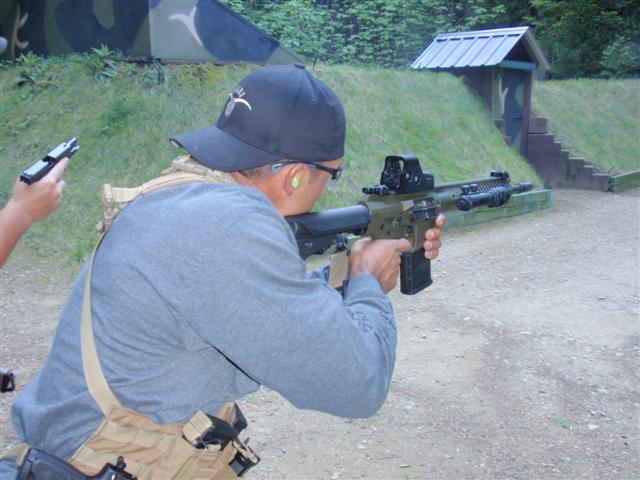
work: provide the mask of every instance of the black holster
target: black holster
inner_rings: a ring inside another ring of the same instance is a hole
[[[66,462],[50,454],[38,449],[31,448],[25,457],[18,471],[17,480],[124,480],[136,480],[133,476],[124,471],[125,465],[120,456],[117,465],[106,464],[99,473],[93,476],[87,476]]]

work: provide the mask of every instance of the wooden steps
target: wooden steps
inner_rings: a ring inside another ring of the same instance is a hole
[[[573,188],[606,191],[610,190],[610,183],[611,175],[601,172],[598,167],[587,162],[585,158],[572,155],[570,151],[548,131],[548,120],[544,117],[531,117],[529,123],[528,141],[526,158],[549,188]],[[620,185],[629,183],[621,180]]]

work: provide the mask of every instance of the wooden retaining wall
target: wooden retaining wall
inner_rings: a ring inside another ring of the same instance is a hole
[[[617,175],[611,176],[609,184],[609,191],[614,192],[619,192],[633,188],[637,188],[640,187],[640,169]]]
[[[619,191],[640,186],[640,170],[614,175],[600,171],[598,167],[586,161],[583,157],[575,156],[557,140],[554,135],[548,132],[547,119],[543,117],[530,117],[526,158],[543,180],[547,188],[570,188],[605,191]]]

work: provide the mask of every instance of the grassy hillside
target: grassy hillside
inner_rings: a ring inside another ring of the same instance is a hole
[[[549,130],[576,155],[584,156],[586,160],[604,170],[619,173],[640,168],[640,83],[639,79],[617,80],[582,79],[578,80],[550,81],[536,82],[533,89],[533,110],[536,115],[548,117]]]
[[[15,64],[1,64],[0,69],[0,190],[2,205],[6,201],[15,178],[26,166],[64,139],[75,135],[81,147],[65,173],[67,185],[62,207],[47,221],[34,226],[27,234],[19,248],[81,260],[91,251],[95,238],[93,227],[99,218],[99,190],[102,183],[109,182],[121,186],[134,186],[158,174],[179,152],[167,142],[170,135],[214,123],[227,96],[237,81],[251,71],[252,66],[217,66],[209,65],[146,67],[123,63],[110,63],[109,59],[94,55],[45,60],[34,58]],[[424,168],[435,172],[437,183],[487,175],[492,168],[508,169],[515,181],[538,179],[530,167],[505,144],[479,99],[467,91],[458,79],[446,74],[330,66],[318,66],[314,73],[331,85],[344,102],[348,124],[345,179],[334,196],[322,198],[318,209],[342,206],[358,201],[361,185],[378,181],[385,155],[411,152],[419,157]]]

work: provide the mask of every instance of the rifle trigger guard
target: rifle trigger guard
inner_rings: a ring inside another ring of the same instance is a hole
[[[349,249],[349,245],[348,238],[346,234],[337,234],[335,243],[336,245],[335,249],[335,253],[339,253],[343,251],[348,251]]]

